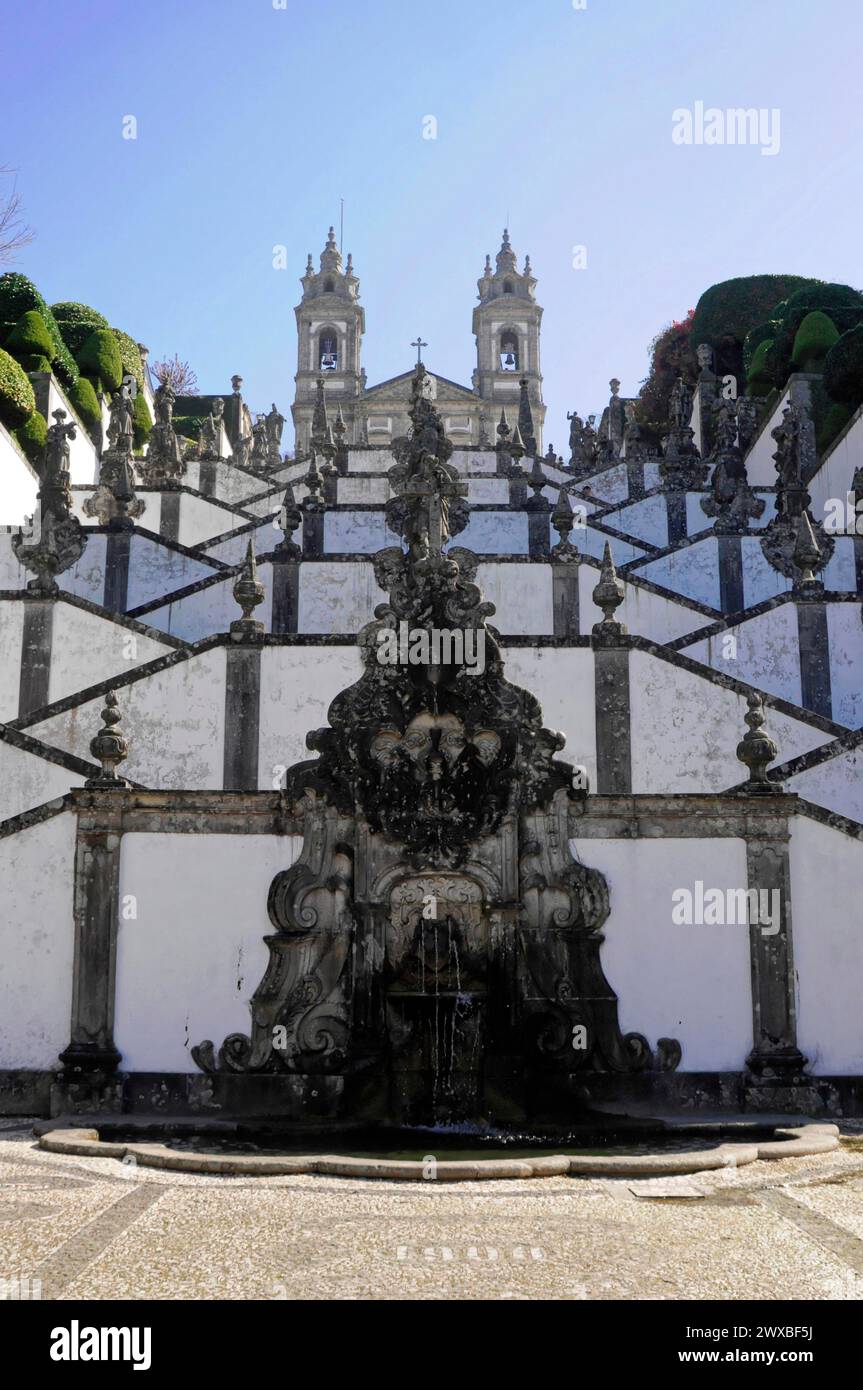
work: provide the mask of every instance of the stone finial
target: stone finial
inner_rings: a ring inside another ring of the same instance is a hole
[[[534,424],[529,395],[529,385],[527,377],[522,376],[519,383],[520,395],[518,417],[518,424],[526,452],[533,457],[537,452],[537,444],[535,436]]]
[[[231,383],[233,394],[238,395],[240,394],[243,382],[243,378],[236,374],[231,377]]]
[[[713,378],[713,370],[714,355],[712,347],[709,344],[703,343],[697,346],[696,352],[697,360],[701,375],[709,378]]]
[[[308,490],[308,495],[303,499],[302,506],[308,509],[321,509],[325,505],[322,496],[324,484],[324,478],[318,465],[316,452],[313,447],[308,470],[303,480]]]
[[[561,487],[558,493],[558,497],[551,517],[552,525],[560,537],[559,542],[551,549],[551,556],[556,560],[574,561],[580,557],[577,547],[571,543],[569,538],[574,526],[574,513],[569,496],[565,488]]]
[[[346,433],[346,426],[343,415],[341,403],[338,403],[336,419],[331,428],[336,449],[340,451],[344,448],[345,437]]]
[[[109,691],[105,698],[105,704],[101,714],[103,726],[90,742],[91,755],[101,764],[101,771],[97,776],[86,781],[85,786],[93,788],[128,788],[131,784],[116,774],[116,767],[128,757],[128,741],[119,726],[120,718],[117,696],[113,691]]]
[[[615,377],[609,381],[609,385],[611,393],[611,398],[613,399],[617,397],[619,393],[621,383],[620,380]]]
[[[803,512],[798,521],[794,555],[794,562],[797,573],[795,587],[803,587],[814,585],[821,587],[814,571],[819,565],[821,550],[816,537],[808,510]]]
[[[618,577],[610,549],[610,544],[606,540],[599,580],[592,593],[594,603],[601,609],[603,616],[602,621],[593,625],[592,631],[594,635],[601,637],[617,636],[626,632],[625,626],[614,618],[614,614],[619,605],[623,602],[625,594],[624,586]]]
[[[540,459],[535,456],[529,476],[529,482],[534,496],[527,500],[526,507],[531,511],[551,511],[551,505],[543,494],[545,487],[549,485],[549,480],[545,474]]]
[[[314,449],[321,449],[325,443],[328,429],[328,419],[325,401],[325,383],[323,377],[318,377],[316,383],[316,395],[311,426],[310,443]]]
[[[251,617],[255,607],[262,602],[265,596],[264,585],[258,580],[256,560],[253,541],[250,537],[242,568],[233,585],[233,595],[242,611],[242,617],[230,623],[230,633],[233,639],[237,641],[264,634],[264,623]]]
[[[747,697],[748,711],[744,718],[749,730],[737,746],[736,757],[749,768],[749,779],[742,789],[751,794],[775,793],[782,790],[782,784],[769,779],[767,769],[778,753],[778,747],[770,735],[763,727],[765,720],[762,696],[752,690]]]
[[[302,555],[301,547],[293,540],[293,534],[300,526],[302,522],[302,514],[296,502],[292,484],[288,480],[278,518],[278,523],[283,532],[283,540],[277,545],[276,550],[282,557],[290,557],[300,559]]]
[[[497,448],[509,451],[512,432],[509,426],[505,409],[502,407],[499,422],[496,428],[496,432],[498,439]]]
[[[485,411],[480,411],[478,422],[478,446],[481,448],[488,448],[492,445],[488,430],[488,417]]]
[[[509,454],[517,465],[527,452],[521,431],[517,422],[511,435],[511,441],[509,447]]]

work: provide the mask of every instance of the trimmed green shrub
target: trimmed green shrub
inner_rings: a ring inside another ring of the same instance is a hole
[[[35,399],[32,386],[21,365],[6,350],[0,349],[0,420],[11,429],[23,424],[35,410]]]
[[[804,320],[811,312],[819,311],[828,315],[839,335],[863,322],[863,295],[847,286],[829,283],[824,283],[796,293],[774,311],[774,317],[779,320],[770,357],[770,366],[776,385],[782,388],[796,365],[794,351],[796,335]]]
[[[749,376],[751,372],[753,359],[755,352],[762,342],[774,339],[780,325],[780,321],[774,318],[750,330],[743,343],[743,364],[745,375]]]
[[[731,279],[712,286],[702,294],[696,306],[692,329],[695,346],[702,342],[713,343],[726,335],[734,336],[742,342],[752,328],[774,316],[771,312],[779,301],[796,291],[814,286],[821,282],[794,275],[754,275]]]
[[[68,398],[88,433],[93,436],[102,423],[102,415],[100,405],[92,383],[85,377],[80,377],[77,383],[67,391]]]
[[[7,272],[0,276],[0,321],[12,325],[16,324],[22,315],[29,310],[37,310],[44,321],[52,343],[51,365],[59,381],[66,387],[72,386],[78,378],[79,372],[74,359],[64,342],[54,315],[33,283],[25,276],[17,272]]]
[[[827,355],[824,365],[824,385],[832,400],[849,405],[854,409],[863,402],[863,323],[841,335]]]
[[[797,369],[804,372],[820,372],[827,354],[840,336],[834,324],[827,314],[820,310],[813,310],[806,314],[801,322],[794,339],[792,354],[792,362]]]
[[[131,336],[121,330],[112,327],[111,331],[117,342],[119,349],[123,374],[131,373],[135,378],[140,392],[144,387],[144,371],[140,353],[137,343]]]
[[[27,420],[14,431],[15,437],[25,455],[32,464],[36,466],[42,463],[46,446],[47,430],[47,422],[38,410],[34,410]]]
[[[50,371],[53,345],[43,318],[37,310],[28,310],[21,316],[6,341],[6,350],[18,360],[25,371]]]
[[[152,428],[153,422],[147,402],[140,390],[134,399],[133,410],[133,443],[135,449],[140,450],[146,443]]]
[[[204,416],[186,415],[173,415],[173,424],[175,432],[197,442]]]
[[[823,416],[822,420],[816,424],[816,449],[819,456],[825,452],[845,427],[855,412],[848,404],[833,402],[828,407]]]
[[[122,380],[122,366],[119,347],[111,329],[99,329],[93,330],[78,354],[78,364],[82,373],[90,379],[97,388],[106,393],[118,390]]]
[[[769,353],[773,345],[773,339],[767,338],[760,343],[755,351],[751,361],[747,382],[747,393],[751,396],[766,396],[774,385],[768,364]]]
[[[73,302],[60,302],[51,306],[51,310],[56,320],[63,339],[70,352],[75,356],[79,353],[90,334],[96,329],[109,327],[107,319],[97,311],[89,306]]]

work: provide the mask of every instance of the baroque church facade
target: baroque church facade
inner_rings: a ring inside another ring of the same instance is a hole
[[[810,421],[812,374],[797,372],[772,406],[726,395],[705,350],[695,391],[675,390],[661,454],[647,446],[616,383],[598,428],[573,415],[568,461],[543,452],[539,320],[529,264],[519,273],[508,239],[483,275],[474,320],[479,364],[471,387],[457,387],[419,363],[402,379],[365,387],[358,282],[330,236],[318,269],[306,269],[299,320],[295,458],[285,455],[279,410],[253,423],[236,376],[228,393],[209,397],[195,446],[177,435],[172,388],[144,386],[157,420],[145,453],[135,455],[127,396],[106,402],[104,446],[90,445],[59,382],[41,381],[52,417],[33,525],[0,531],[0,798],[0,1111],[44,1115],[275,1116],[309,1126],[343,1123],[565,1125],[591,1104],[858,1114],[863,1086],[863,937],[856,905],[863,866],[863,658],[861,537],[825,527],[830,500],[863,491],[863,413],[820,456]],[[469,633],[485,654],[478,674],[462,660],[379,661],[382,635]],[[3,469],[25,466],[8,433],[0,430]]]
[[[361,364],[365,317],[350,255],[345,266],[331,227],[317,272],[310,257],[302,280],[303,296],[296,309],[298,360],[292,413],[298,448],[309,449],[319,378],[324,380],[326,408],[344,423],[347,443],[386,447],[408,431],[413,372],[369,386]],[[526,257],[521,273],[506,229],[493,269],[489,255],[478,283],[478,302],[473,312],[472,329],[476,342],[477,364],[470,387],[434,373],[427,374],[448,438],[460,446],[492,446],[501,411],[505,411],[511,425],[534,429],[536,444],[541,448],[545,412],[540,365],[540,328],[543,310],[535,300],[536,280]],[[417,341],[418,359],[425,343]]]

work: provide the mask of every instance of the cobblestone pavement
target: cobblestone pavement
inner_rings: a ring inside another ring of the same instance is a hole
[[[72,1158],[40,1152],[26,1127],[0,1123],[0,1279],[40,1281],[42,1299],[540,1299],[613,1300],[742,1299],[859,1300],[863,1295],[863,1140],[820,1158],[758,1162],[739,1170],[660,1180],[558,1178],[441,1185],[303,1177],[217,1179],[124,1166],[113,1159]]]

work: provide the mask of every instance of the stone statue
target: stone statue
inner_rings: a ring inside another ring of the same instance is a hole
[[[277,466],[281,461],[281,444],[282,434],[285,422],[285,418],[278,410],[273,402],[270,411],[265,418],[268,458],[271,465]]]
[[[691,391],[685,382],[682,376],[678,376],[671,392],[669,406],[669,419],[674,426],[681,427],[688,426],[692,411],[693,400]]]
[[[264,414],[258,413],[253,429],[253,444],[251,456],[251,461],[254,466],[261,469],[266,468],[268,464],[267,418]]]
[[[171,487],[187,472],[182,449],[173,425],[173,411],[176,395],[169,381],[165,380],[161,383],[154,396],[156,421],[150,434],[146,456],[137,466],[145,485],[153,487]]]
[[[66,570],[79,559],[85,547],[86,538],[77,519],[71,515],[70,455],[69,440],[76,438],[75,424],[66,423],[66,412],[60,408],[53,412],[54,424],[47,430],[46,453],[38,497],[39,537],[33,542],[26,540],[21,530],[12,538],[12,548],[20,563],[37,577],[28,583],[28,589],[46,594],[57,594],[56,575]]]

